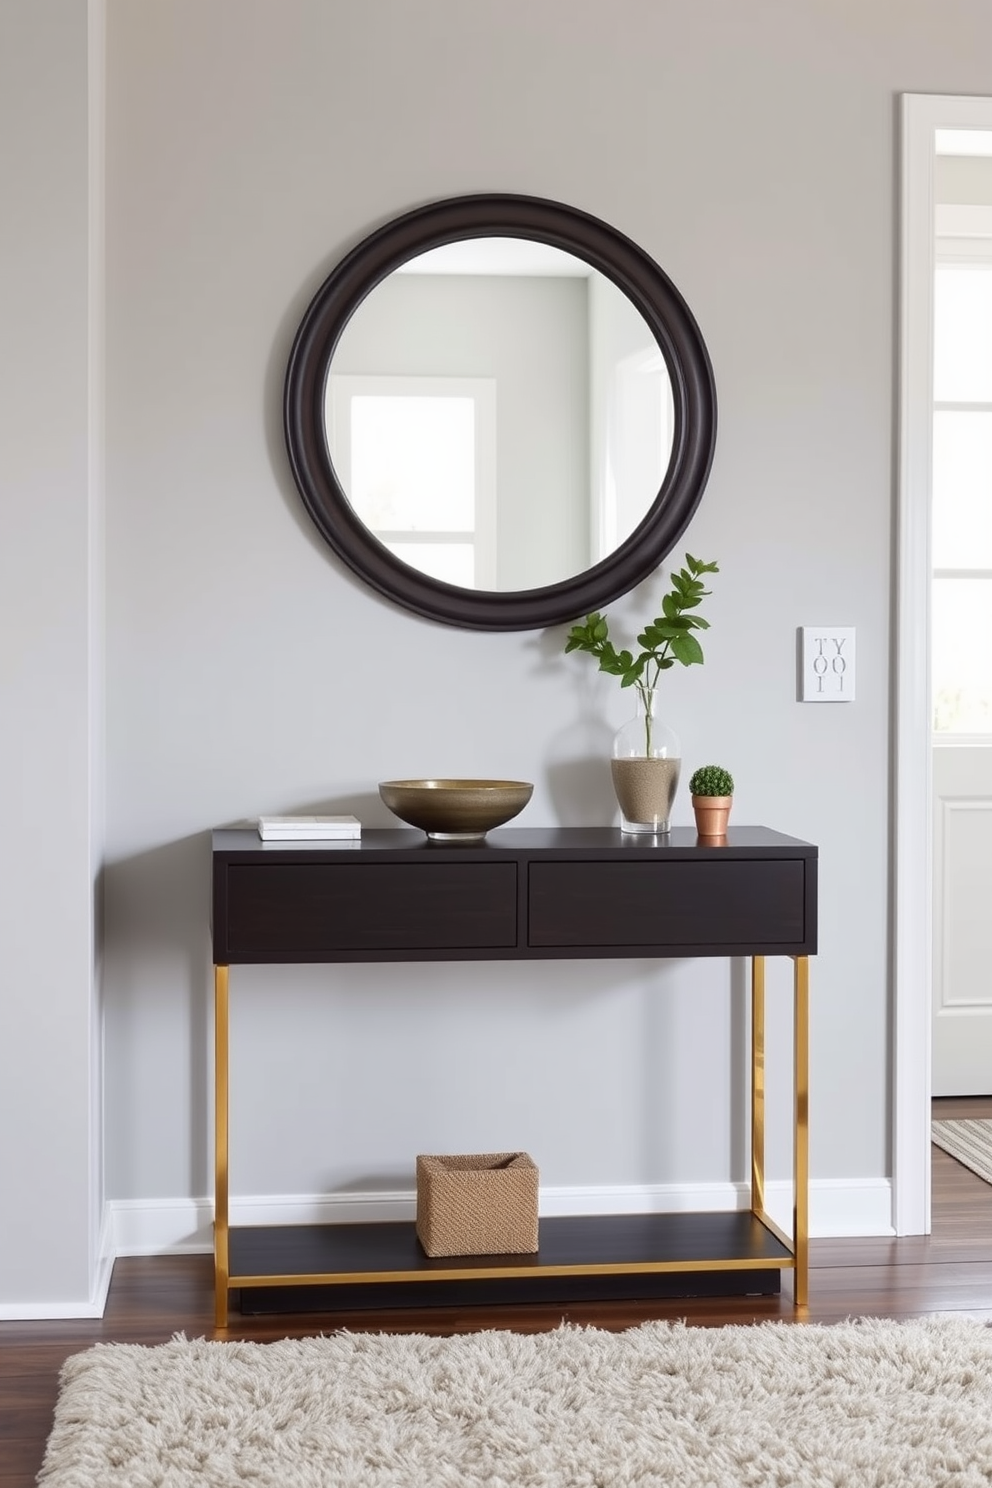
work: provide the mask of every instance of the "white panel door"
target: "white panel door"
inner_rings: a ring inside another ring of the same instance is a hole
[[[933,1095],[992,1095],[992,747],[936,746],[933,752],[934,808],[934,838]]]

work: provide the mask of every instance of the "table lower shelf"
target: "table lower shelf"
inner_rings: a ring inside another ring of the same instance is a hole
[[[230,1289],[241,1288],[241,1312],[349,1309],[357,1307],[463,1305],[472,1303],[768,1293],[780,1290],[780,1269],[794,1267],[793,1253],[749,1211],[687,1214],[555,1217],[540,1220],[538,1253],[429,1259],[420,1246],[412,1222],[231,1228],[229,1237]]]

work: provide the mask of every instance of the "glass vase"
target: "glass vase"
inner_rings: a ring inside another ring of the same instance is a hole
[[[637,714],[619,729],[614,738],[611,764],[613,783],[621,813],[621,831],[631,833],[669,833],[672,807],[678,783],[681,764],[681,749],[677,734],[658,717],[656,692],[652,690],[638,690]]]

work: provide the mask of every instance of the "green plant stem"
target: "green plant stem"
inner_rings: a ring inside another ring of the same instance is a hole
[[[670,648],[670,642],[666,641],[653,656],[646,660],[643,672],[635,684],[643,705],[645,714],[645,755],[651,757],[653,738],[653,713],[656,690],[663,668],[662,664],[667,656]]]
[[[655,682],[647,683],[642,681],[636,684],[638,692],[641,698],[645,714],[645,753],[647,757],[651,757],[652,744],[653,709],[655,690]]]

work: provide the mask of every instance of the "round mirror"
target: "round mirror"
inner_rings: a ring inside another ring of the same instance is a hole
[[[440,202],[399,217],[359,244],[327,278],[308,309],[294,341],[285,388],[285,435],[294,477],[313,520],[334,551],[371,586],[411,610],[442,622],[484,629],[528,629],[567,621],[602,606],[643,579],[664,559],[688,525],[706,483],[715,443],[716,401],[711,366],[697,325],[670,279],[640,248],[599,220],[556,203],[523,196],[483,195]]]

